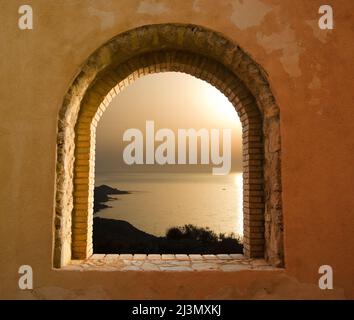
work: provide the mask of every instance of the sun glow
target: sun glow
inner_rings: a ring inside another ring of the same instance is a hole
[[[203,95],[201,96],[204,105],[212,109],[215,116],[221,120],[226,122],[228,125],[233,123],[234,125],[239,122],[239,119],[236,111],[234,107],[227,97],[216,88],[208,83],[203,81],[198,83],[198,84]]]

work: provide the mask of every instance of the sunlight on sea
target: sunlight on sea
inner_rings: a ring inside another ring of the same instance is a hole
[[[209,174],[190,173],[105,173],[96,175],[95,185],[107,184],[112,187],[132,192],[132,194],[112,196],[118,199],[105,203],[113,207],[98,212],[97,217],[125,220],[141,230],[158,236],[163,235],[169,227],[193,224],[202,227],[208,227],[217,233],[243,235],[242,188],[242,173],[232,173],[226,176],[217,176]]]

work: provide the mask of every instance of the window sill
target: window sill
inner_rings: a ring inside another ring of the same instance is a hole
[[[164,272],[194,272],[203,271],[226,272],[230,272],[246,270],[278,270],[280,269],[269,265],[264,259],[248,259],[241,254],[231,254],[205,255],[193,254],[189,255],[185,254],[162,254],[164,255],[152,254],[148,255],[142,254],[95,254],[85,260],[73,260],[61,270],[86,271],[143,271],[147,272],[151,271]]]

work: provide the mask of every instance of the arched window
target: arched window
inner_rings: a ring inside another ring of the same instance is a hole
[[[140,27],[117,36],[97,50],[86,62],[66,94],[59,118],[57,149],[55,237],[54,242],[54,267],[61,267],[72,259],[84,259],[92,254],[92,239],[95,139],[96,126],[102,114],[112,99],[123,88],[141,76],[158,72],[173,71],[184,72],[206,81],[221,91],[235,107],[242,123],[243,153],[243,166],[244,254],[248,257],[265,257],[268,262],[275,266],[283,266],[283,230],[281,197],[279,109],[272,94],[264,72],[249,56],[236,45],[219,34],[198,26],[173,24]]]

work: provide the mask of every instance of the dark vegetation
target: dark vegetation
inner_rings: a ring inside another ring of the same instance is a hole
[[[158,237],[144,232],[136,228],[128,222],[120,220],[107,219],[96,217],[94,219],[93,233],[94,253],[122,253],[169,254],[208,254],[231,253],[242,253],[243,246],[239,238],[232,235],[227,236],[222,234],[218,235],[207,228],[202,228],[191,225],[186,225],[182,227],[174,227],[169,229],[164,237]]]

